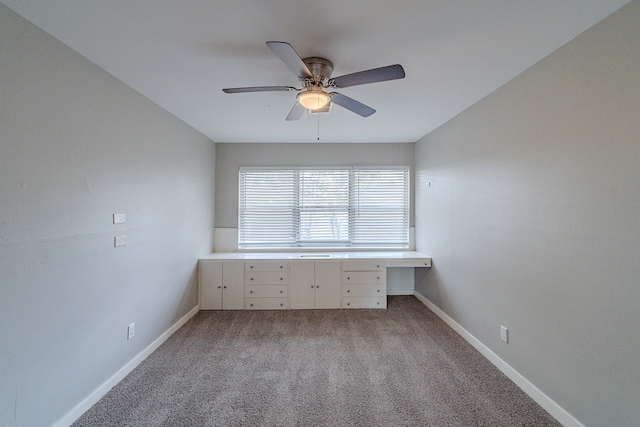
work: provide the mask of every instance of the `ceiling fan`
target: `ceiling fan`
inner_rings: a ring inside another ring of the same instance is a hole
[[[267,45],[289,68],[298,78],[302,88],[297,88],[289,86],[266,86],[231,88],[222,89],[226,93],[239,93],[277,91],[298,91],[296,102],[286,118],[287,121],[298,120],[307,109],[315,113],[328,112],[332,103],[347,109],[363,117],[367,117],[373,114],[376,110],[351,98],[336,92],[325,92],[324,89],[342,88],[371,83],[404,78],[405,74],[403,67],[398,64],[353,73],[334,78],[330,77],[333,70],[333,65],[328,59],[317,57],[301,58],[289,43],[277,41],[267,41]]]

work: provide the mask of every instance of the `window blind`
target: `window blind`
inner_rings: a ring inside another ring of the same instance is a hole
[[[358,247],[407,248],[409,236],[409,167],[394,168],[241,168],[239,178],[239,193],[238,244],[240,249],[303,247]]]

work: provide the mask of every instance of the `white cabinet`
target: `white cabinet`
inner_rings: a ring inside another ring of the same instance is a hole
[[[289,263],[290,293],[290,308],[295,309],[321,309],[340,308],[341,304],[340,293],[340,261],[331,261],[327,260],[315,261],[308,261],[295,261]]]
[[[315,284],[314,261],[296,261],[290,263],[290,269],[289,271],[291,284],[290,285],[290,308],[295,309],[311,309],[315,308]]]
[[[201,259],[199,265],[200,307],[204,310],[239,309],[289,309],[387,308],[387,268],[431,267],[431,258],[416,252],[381,253],[349,252],[320,255],[291,253],[251,254],[234,253],[217,254]]]
[[[386,308],[386,268],[384,264],[381,260],[344,260],[342,264],[341,280],[342,286],[342,308]]]
[[[316,308],[321,308],[325,309],[332,308],[340,308],[341,304],[340,293],[341,284],[340,283],[340,261],[333,261],[323,260],[315,262],[315,285],[316,283],[315,296]]]
[[[199,263],[200,306],[204,310],[222,310],[243,309],[244,267],[244,263],[237,261],[224,261],[202,260]]]
[[[253,261],[244,263],[245,309],[287,309],[289,305],[288,300],[289,266],[287,262],[267,261]]]

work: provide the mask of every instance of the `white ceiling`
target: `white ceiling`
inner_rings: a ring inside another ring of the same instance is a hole
[[[319,125],[321,142],[415,142],[625,4],[630,0],[418,0],[410,1],[356,0],[302,1],[280,0],[137,0],[131,1],[1,0],[6,5],[216,142],[316,142]],[[301,57],[322,56],[334,63],[333,77],[367,69],[400,63],[406,71],[406,79],[345,88],[338,91],[378,110],[366,119],[335,105],[330,114],[310,116],[293,123],[284,121],[295,100],[295,92],[223,94],[224,87],[279,85],[300,87],[296,77],[264,43],[270,40],[290,42]]]

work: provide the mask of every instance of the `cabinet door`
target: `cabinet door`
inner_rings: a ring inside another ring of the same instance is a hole
[[[223,289],[222,298],[222,309],[232,310],[243,309],[244,291],[244,263],[241,261],[223,261],[222,278]]]
[[[341,308],[341,261],[315,261],[315,307],[324,309]]]
[[[296,261],[289,263],[289,276],[290,286],[289,284],[290,306],[291,309],[313,309],[315,306],[314,295],[315,291],[314,270],[314,261]]]
[[[219,261],[200,260],[199,264],[200,306],[202,310],[218,310],[222,309],[223,281],[223,263]]]

